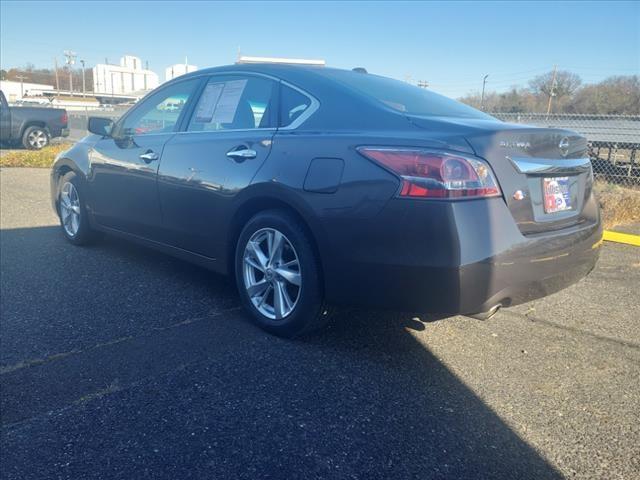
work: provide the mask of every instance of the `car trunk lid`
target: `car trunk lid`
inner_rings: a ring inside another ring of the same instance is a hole
[[[478,156],[489,162],[501,187],[505,201],[522,234],[533,234],[569,227],[588,220],[583,210],[591,192],[593,177],[587,151],[587,142],[585,138],[569,130],[532,127],[487,120],[411,117],[411,121],[418,127],[430,129],[436,121],[455,124],[462,129],[462,134]]]

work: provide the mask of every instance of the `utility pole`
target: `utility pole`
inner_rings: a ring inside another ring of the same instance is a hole
[[[56,84],[57,96],[59,95],[60,89],[59,83],[58,68],[57,58],[55,57],[54,56],[55,75]]]
[[[29,77],[27,77],[23,75],[17,75],[15,78],[19,79],[21,84],[21,99],[25,98],[24,97],[24,90],[23,81],[28,78]]]
[[[483,78],[483,84],[482,88],[481,101],[480,110],[483,110],[484,108],[484,101],[486,82],[489,75],[490,74],[486,74]]]
[[[84,98],[86,95],[85,75],[85,62],[84,60],[80,60],[80,62],[82,66],[82,92]]]
[[[417,87],[425,89],[428,88],[429,85],[427,81],[423,80],[419,80],[417,83]]]
[[[75,58],[76,60],[77,55],[74,51],[66,50],[63,52],[66,59],[65,63],[68,65],[69,71],[69,90],[71,95],[73,95],[73,87],[72,78],[73,72],[72,67],[75,63]]]
[[[557,65],[554,65],[553,74],[549,96],[547,111],[546,115],[548,117],[551,111],[552,105],[552,100],[553,98],[556,94],[555,90],[556,90]]]

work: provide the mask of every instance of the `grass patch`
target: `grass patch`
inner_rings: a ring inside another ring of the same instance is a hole
[[[622,187],[618,185],[604,182],[596,182],[594,187],[602,212],[603,223],[606,230],[619,225],[627,223],[640,222],[640,189]]]
[[[63,151],[67,150],[73,144],[67,143],[50,145],[40,150],[15,150],[4,152],[0,156],[0,167],[22,167],[49,168],[53,163],[57,155]]]

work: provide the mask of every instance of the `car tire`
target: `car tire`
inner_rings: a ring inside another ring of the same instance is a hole
[[[30,126],[23,131],[22,142],[24,148],[31,150],[40,150],[50,144],[50,137],[49,133],[46,128],[38,126]]]
[[[57,209],[61,227],[63,234],[68,241],[75,245],[84,245],[92,242],[96,237],[95,231],[91,228],[84,199],[82,185],[78,176],[75,172],[67,172],[59,181],[58,186]]]
[[[282,210],[269,210],[257,214],[248,221],[239,236],[235,256],[235,271],[237,287],[243,304],[255,323],[268,332],[284,338],[294,338],[321,328],[327,322],[329,315],[324,299],[319,261],[311,240],[303,225],[291,215]],[[269,252],[272,245],[274,252]]]

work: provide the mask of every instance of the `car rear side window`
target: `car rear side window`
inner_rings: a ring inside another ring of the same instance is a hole
[[[216,76],[211,78],[205,87],[196,106],[188,126],[188,131],[242,130],[274,127],[271,116],[272,108],[271,104],[275,97],[274,93],[277,83],[269,79],[258,77],[233,75],[235,76]]]
[[[308,96],[292,88],[282,84],[281,92],[280,107],[280,112],[279,127],[285,127],[290,125],[306,111],[308,110],[312,102]]]
[[[375,75],[348,71],[334,70],[327,71],[326,75],[353,90],[375,99],[396,111],[410,115],[425,116],[458,117],[496,120],[494,118],[480,111],[454,100],[425,89],[414,86],[405,82]]]

